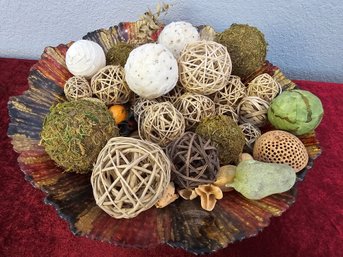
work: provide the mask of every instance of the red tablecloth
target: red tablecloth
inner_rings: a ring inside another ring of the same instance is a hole
[[[302,88],[309,90],[321,98],[325,111],[324,119],[317,130],[318,138],[321,143],[323,153],[315,162],[314,168],[307,174],[305,181],[300,184],[296,203],[280,217],[272,218],[270,226],[265,229],[257,236],[232,245],[210,256],[270,256],[274,257],[281,256],[343,256],[343,153],[342,148],[343,140],[343,84],[302,81],[296,81]],[[8,59],[0,59],[0,152],[0,256],[37,256],[95,256],[128,256],[132,257],[145,256],[193,256],[179,249],[174,249],[163,245],[153,249],[126,249],[113,246],[109,244],[73,236],[68,227],[67,223],[59,217],[52,206],[48,206],[43,203],[44,196],[42,192],[34,188],[26,181],[16,162],[17,154],[13,151],[9,139],[6,135],[9,121],[7,109],[7,103],[9,96],[21,94],[27,87],[27,77],[30,66],[36,61]]]

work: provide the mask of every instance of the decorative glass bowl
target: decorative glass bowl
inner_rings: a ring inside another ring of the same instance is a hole
[[[72,76],[67,69],[65,63],[66,52],[71,43],[60,45],[56,47],[47,47],[39,60],[31,69],[28,79],[29,89],[21,95],[12,97],[8,104],[10,119],[8,134],[11,138],[14,150],[19,153],[18,161],[27,181],[37,188],[46,193],[45,203],[53,205],[61,217],[67,221],[73,234],[111,243],[118,246],[147,248],[162,244],[166,244],[198,254],[209,253],[225,247],[229,244],[255,235],[269,224],[271,216],[279,216],[295,202],[296,185],[288,192],[273,195],[258,201],[249,200],[233,191],[224,194],[224,198],[218,202],[214,210],[210,212],[201,209],[199,200],[187,201],[179,199],[165,208],[161,209],[152,208],[136,217],[128,220],[112,218],[97,206],[93,197],[90,181],[90,174],[85,175],[66,173],[52,161],[39,143],[43,120],[52,105],[66,100],[64,95],[63,88],[65,81]],[[101,29],[87,34],[83,39],[92,40],[101,45],[106,52],[114,44],[120,41],[125,42],[145,42],[138,35],[139,22],[126,22],[107,29]],[[312,167],[313,161],[321,152],[318,141],[313,133],[300,137],[307,149],[310,157],[310,161],[305,169],[297,174],[299,182],[303,179],[308,169]],[[265,72],[274,77],[282,86],[285,91],[296,87],[294,83],[287,79],[278,68],[267,62],[252,77]],[[154,41],[156,35],[151,35],[149,40]]]

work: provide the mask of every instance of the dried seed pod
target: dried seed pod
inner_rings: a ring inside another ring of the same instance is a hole
[[[195,192],[200,196],[201,202],[201,206],[204,210],[211,211],[213,210],[217,201],[218,200],[223,198],[223,194],[220,188],[214,185],[208,184],[204,185],[201,185],[196,188],[195,187]]]
[[[163,208],[165,207],[176,200],[177,198],[178,200],[179,195],[175,194],[175,187],[173,182],[170,182],[160,199],[158,200],[156,204],[155,203],[156,208]]]
[[[191,200],[195,199],[198,195],[196,193],[194,189],[188,188],[184,188],[186,189],[182,189],[178,191],[179,195],[184,199],[187,200]]]

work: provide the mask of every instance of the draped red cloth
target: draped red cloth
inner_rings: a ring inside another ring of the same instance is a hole
[[[248,256],[269,256],[274,257],[299,256],[303,257],[320,256],[343,256],[343,121],[343,84],[306,81],[295,81],[299,86],[316,94],[323,102],[325,113],[322,123],[317,129],[317,137],[320,141],[323,152],[298,188],[298,194],[296,203],[280,217],[272,218],[271,224],[255,237],[243,240],[211,255],[215,257]],[[150,249],[126,249],[100,242],[73,236],[68,227],[67,223],[59,217],[53,207],[43,204],[44,194],[39,190],[35,189],[26,181],[16,162],[17,154],[13,151],[7,133],[9,120],[7,108],[8,98],[13,95],[18,95],[28,88],[27,79],[29,68],[36,61],[12,59],[0,59],[0,193],[0,256],[26,256],[60,256],[90,256],[97,257],[114,256],[118,257],[123,256],[134,257],[145,256],[193,256],[181,249],[173,249],[165,245]]]

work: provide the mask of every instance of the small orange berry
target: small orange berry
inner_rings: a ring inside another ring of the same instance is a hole
[[[109,108],[110,113],[111,111],[112,116],[115,121],[116,124],[118,124],[122,122],[127,119],[128,115],[128,113],[124,105],[121,105],[117,104],[119,105],[114,105]]]

